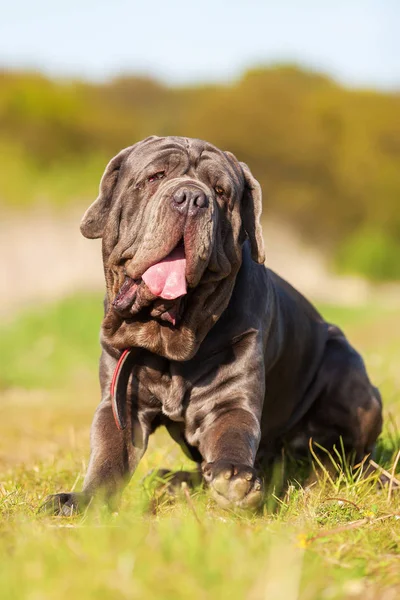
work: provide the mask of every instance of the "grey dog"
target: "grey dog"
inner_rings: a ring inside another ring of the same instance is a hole
[[[346,450],[360,460],[372,450],[383,425],[380,392],[370,383],[363,361],[337,326],[327,323],[310,303],[284,280],[263,265],[265,259],[260,219],[262,203],[261,187],[248,168],[233,155],[201,140],[176,137],[151,137],[121,151],[109,163],[102,178],[99,196],[84,215],[80,229],[87,238],[101,238],[106,286],[105,312],[101,330],[100,378],[102,397],[94,418],[91,437],[91,457],[82,492],[58,494],[49,498],[47,505],[60,515],[82,509],[99,492],[110,502],[117,500],[146,450],[149,434],[163,424],[191,458],[201,465],[201,473],[217,502],[224,507],[256,508],[263,500],[262,469],[286,445],[298,452],[307,452],[310,438],[329,449],[341,439]]]

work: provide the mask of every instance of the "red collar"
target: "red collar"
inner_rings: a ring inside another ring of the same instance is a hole
[[[116,365],[113,375],[110,388],[112,408],[114,418],[116,425],[119,430],[124,430],[127,424],[126,419],[126,395],[128,382],[131,371],[129,367],[131,361],[128,361],[132,348],[123,351]]]

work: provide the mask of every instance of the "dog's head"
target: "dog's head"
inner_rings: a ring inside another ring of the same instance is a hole
[[[228,304],[242,259],[242,244],[249,238],[253,260],[261,263],[265,260],[260,222],[261,206],[261,188],[245,164],[239,163],[234,156],[200,140],[175,137],[150,137],[122,151],[110,161],[101,180],[99,196],[86,212],[81,223],[81,232],[88,238],[103,238],[103,257],[107,289],[106,312],[102,329],[103,341],[117,349],[139,346],[173,360],[187,360],[195,354],[201,342]]]

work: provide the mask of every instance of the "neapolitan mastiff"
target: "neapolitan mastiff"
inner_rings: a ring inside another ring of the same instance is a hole
[[[201,140],[176,137],[151,137],[123,150],[109,162],[101,181],[99,196],[84,215],[80,229],[87,238],[101,238],[106,286],[105,314],[101,330],[100,378],[102,398],[92,424],[91,457],[82,492],[52,495],[47,503],[62,515],[84,507],[99,491],[110,501],[118,497],[146,450],[149,435],[160,425],[165,425],[173,437],[201,467],[204,478],[218,503],[224,507],[255,507],[262,502],[263,487],[260,474],[264,465],[280,452],[283,445],[307,452],[310,437],[327,449],[341,442],[359,460],[372,450],[382,425],[380,392],[370,384],[362,359],[337,327],[326,322],[302,295],[263,264],[265,259],[260,219],[262,206],[261,189],[248,167],[232,154]]]

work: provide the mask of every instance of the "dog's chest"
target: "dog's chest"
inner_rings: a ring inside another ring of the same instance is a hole
[[[139,365],[135,368],[135,374],[139,382],[139,407],[142,402],[147,403],[150,395],[152,402],[155,398],[160,404],[160,408],[161,412],[173,421],[184,421],[184,410],[187,403],[188,397],[191,387],[191,383],[183,376],[179,367],[176,363],[157,357],[157,359],[150,361],[150,363]],[[141,389],[146,392],[141,394]]]

